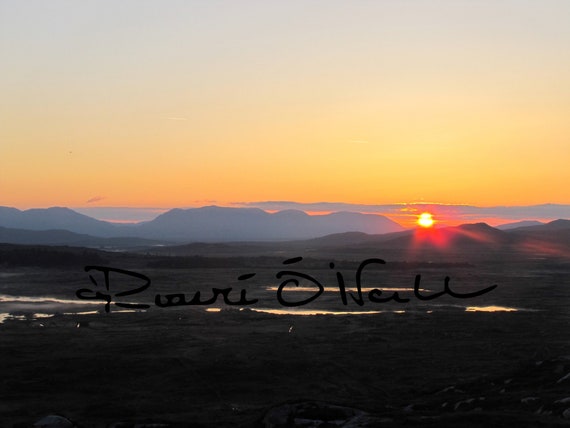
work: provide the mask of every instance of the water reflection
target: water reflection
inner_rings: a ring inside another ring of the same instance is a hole
[[[54,316],[54,314],[40,313],[34,313],[33,315],[32,313],[32,318],[37,319],[45,318],[49,318],[53,316]]]
[[[81,305],[81,309],[101,305],[102,302],[65,299],[48,296],[16,296],[0,294],[0,308],[5,309],[0,314],[0,325],[7,320],[36,320],[53,317],[57,312],[66,315],[89,315],[101,313],[100,310],[79,311],[77,305]],[[472,306],[430,303],[416,307],[394,310],[341,310],[316,308],[290,308],[242,307],[238,310],[279,315],[310,316],[321,315],[354,315],[399,314],[421,313],[432,314],[445,311],[454,308],[467,312],[504,312],[537,311],[533,309],[517,308],[496,305],[480,306]],[[204,307],[205,312],[214,313],[220,313],[225,307]],[[294,287],[289,291],[307,291],[314,292],[314,287],[301,287]],[[387,291],[413,291],[413,288],[382,288]],[[338,287],[325,287],[325,291],[339,293]],[[142,312],[138,310],[115,310],[113,312],[125,313],[130,312]],[[275,291],[279,287],[271,286],[267,290]],[[373,288],[362,288],[363,293]],[[346,289],[351,292],[351,287]]]
[[[6,320],[28,321],[36,321],[36,320],[52,318],[57,314],[53,313],[51,314],[45,313],[32,313],[28,314],[16,313],[8,313],[0,313],[0,324],[3,324]],[[61,314],[68,316],[87,315],[91,315],[102,314],[102,311],[84,311],[80,312],[64,312]],[[112,311],[115,313],[135,313],[146,312],[146,310],[126,309]]]
[[[250,308],[251,311],[254,312],[266,313],[280,315],[294,315],[303,316],[326,315],[360,315],[379,314],[383,311],[336,311],[332,310],[310,309],[283,309],[261,308]]]
[[[94,306],[100,304],[100,302],[89,302],[77,300],[63,299],[47,296],[17,296],[0,294],[0,306],[5,312],[0,312],[0,325],[7,320],[35,320],[52,317],[57,312],[69,314],[80,315],[86,313],[80,312],[71,312],[76,305],[81,305],[83,308],[86,305]]]
[[[530,308],[510,307],[497,305],[477,306],[471,306],[448,304],[434,304],[430,306],[438,310],[444,310],[447,308],[455,308],[467,312],[537,312],[542,311],[539,309]]]
[[[509,307],[497,306],[470,306],[465,309],[468,312],[515,312],[519,311],[518,309]]]
[[[85,305],[89,305],[100,304],[100,302],[92,302],[80,300],[62,299],[46,296],[14,296],[10,295],[0,294],[0,303],[34,303],[41,304],[50,303],[65,304],[78,305],[76,304]]]
[[[0,324],[4,323],[7,320],[23,320],[21,321],[30,320],[37,320],[41,319],[50,318],[54,316],[54,314],[39,313],[27,314],[0,313]]]
[[[361,290],[363,292],[369,292],[375,289],[380,289],[383,291],[404,292],[405,291],[414,292],[414,287],[362,287]],[[316,287],[309,287],[299,286],[297,287],[291,287],[287,288],[287,292],[314,292]],[[323,287],[325,292],[340,292],[339,287],[327,287]],[[272,291],[277,291],[279,286],[268,286],[265,290]],[[348,287],[347,285],[346,290],[348,292],[352,292],[356,293],[358,290],[354,287]],[[433,291],[429,289],[419,288],[419,291],[426,292]]]
[[[98,311],[84,311],[82,312],[64,312],[63,315],[90,315],[99,314],[102,312]],[[119,311],[115,311],[113,312],[117,312]]]

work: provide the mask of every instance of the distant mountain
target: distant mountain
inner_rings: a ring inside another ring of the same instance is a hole
[[[14,208],[4,207],[0,207],[0,227],[33,230],[65,230],[77,233],[103,237],[110,237],[119,235],[121,229],[112,223],[97,220],[67,208],[57,207],[53,207],[45,209],[31,209],[23,211]]]
[[[302,211],[288,210],[272,213],[253,208],[233,208],[209,206],[195,209],[173,209],[148,222],[134,225],[120,225],[97,220],[68,209],[59,207],[21,211],[13,208],[0,207],[0,242],[20,244],[69,245],[77,246],[127,248],[151,246],[166,242],[179,243],[208,243],[298,241],[291,248],[299,249],[306,248],[316,252],[323,248],[370,249],[391,249],[421,251],[433,251],[439,254],[466,251],[492,252],[496,250],[515,252],[526,251],[538,254],[570,254],[570,220],[557,220],[544,224],[518,223],[518,227],[501,230],[483,223],[467,224],[455,227],[407,230],[384,216],[379,215],[344,212],[339,212],[326,215],[309,215]]]
[[[570,258],[570,220],[564,220],[560,219],[538,226],[532,226],[514,229],[508,232],[516,241],[519,247],[538,254],[560,254]]]
[[[370,234],[359,232],[336,233],[317,238],[283,242],[244,242],[222,243],[199,243],[155,248],[151,252],[155,254],[185,256],[268,256],[279,257],[285,254],[294,255],[304,255],[314,258],[339,257],[349,260],[359,257],[380,257],[389,260],[448,262],[471,262],[484,260],[498,262],[511,258],[535,259],[545,257],[564,257],[570,259],[570,222],[557,222],[540,226],[535,230],[524,232],[524,228],[502,231],[484,223],[468,224],[452,227],[425,229],[420,228],[384,234]]]
[[[540,226],[544,224],[544,223],[538,221],[528,220],[524,220],[526,221],[521,221],[503,224],[496,226],[497,229],[502,230],[509,230],[518,228],[523,227],[536,226]]]
[[[149,238],[193,242],[199,241],[210,242],[287,240],[308,239],[343,232],[359,232],[381,234],[404,230],[399,224],[383,216],[367,214],[342,212],[325,215],[309,215],[301,211],[287,210],[271,214],[257,208],[232,208],[210,206],[200,208],[183,210],[179,209],[170,210],[151,221],[132,229],[130,233]]]
[[[45,209],[33,209],[22,211],[12,208],[0,207],[0,227],[34,231],[67,231],[94,237],[123,237],[149,239],[162,241],[189,242],[271,241],[276,240],[294,240],[314,238],[334,233],[351,232],[362,232],[372,234],[380,234],[404,230],[401,226],[386,217],[378,215],[343,212],[312,216],[301,211],[287,210],[271,214],[259,209],[209,206],[195,209],[173,209],[148,222],[132,225],[122,225],[96,220],[67,208],[56,207]],[[69,242],[69,237],[61,236],[55,240],[59,243]],[[42,243],[51,239],[44,235],[35,235]],[[32,234],[25,241],[32,244]]]
[[[512,231],[518,233],[538,232],[547,231],[565,230],[570,229],[570,220],[558,219],[545,224],[535,225],[530,225],[526,227],[520,228]]]

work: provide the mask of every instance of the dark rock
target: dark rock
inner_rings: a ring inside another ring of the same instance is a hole
[[[337,427],[351,427],[376,426],[381,421],[377,417],[361,410],[349,407],[341,406],[324,402],[310,401],[302,401],[304,402],[286,403],[273,407],[266,413],[261,422],[262,428],[280,428],[297,427],[314,428]]]
[[[77,425],[75,423],[64,417],[59,415],[49,415],[42,418],[33,424],[33,428],[77,428]]]

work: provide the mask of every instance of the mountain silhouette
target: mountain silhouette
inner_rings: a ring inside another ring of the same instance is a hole
[[[372,234],[379,234],[404,230],[401,226],[386,217],[378,215],[344,212],[312,216],[301,211],[291,210],[282,211],[272,214],[256,208],[233,208],[213,206],[191,209],[173,209],[148,222],[132,225],[115,224],[94,219],[67,208],[58,207],[21,211],[14,208],[0,207],[0,227],[15,229],[40,231],[61,230],[97,237],[128,237],[180,242],[199,242],[259,241],[308,239],[335,233],[354,231]]]
[[[97,237],[85,234],[81,234],[65,230],[52,229],[46,230],[34,230],[11,228],[0,227],[0,243],[26,245],[43,245],[56,246],[60,245],[81,247],[102,248],[120,249],[124,250],[168,244],[170,242],[156,241],[142,238],[130,237]]]
[[[523,227],[536,226],[540,226],[544,224],[544,223],[538,221],[528,220],[523,220],[525,221],[520,221],[509,223],[507,223],[496,226],[497,229],[502,230],[510,230],[519,228]]]
[[[95,236],[106,237],[118,236],[118,232],[122,229],[111,223],[94,219],[90,217],[76,212],[68,208],[58,207],[53,207],[45,209],[31,209],[23,211],[14,208],[6,207],[0,207],[0,226],[8,228],[35,230],[65,230],[81,234],[87,234]]]
[[[379,234],[405,230],[399,224],[383,216],[368,214],[341,212],[324,215],[309,215],[301,211],[291,210],[282,211],[272,214],[256,208],[232,208],[209,206],[195,209],[173,209],[159,216],[154,220],[140,225],[130,231],[140,237],[181,241],[201,241],[210,242],[243,241],[296,240],[324,236],[329,234],[349,231]]]
[[[557,220],[550,223],[538,226],[526,227],[503,231],[484,223],[466,224],[450,227],[424,229],[420,228],[381,235],[370,235],[362,233],[353,233],[335,234],[306,241],[306,246],[314,251],[332,251],[357,252],[361,253],[378,251],[384,253],[391,251],[404,251],[414,258],[438,254],[451,258],[459,254],[497,254],[501,257],[510,254],[519,254],[524,253],[533,257],[544,256],[555,256],[570,257],[570,220]]]
[[[357,250],[393,249],[398,250],[429,251],[444,254],[465,251],[491,252],[495,251],[522,252],[549,255],[570,255],[570,220],[557,220],[544,224],[533,225],[523,222],[517,227],[500,230],[484,223],[466,224],[454,227],[405,229],[391,220],[381,215],[341,212],[324,215],[309,215],[302,211],[288,210],[272,213],[255,208],[235,208],[209,206],[192,209],[173,209],[148,222],[131,225],[114,224],[93,219],[67,208],[58,207],[21,211],[14,208],[0,207],[0,242],[19,244],[34,244],[121,248],[148,247],[173,243],[286,242],[296,242],[294,248],[310,248],[315,250],[327,248],[342,248]]]
[[[541,232],[548,231],[565,230],[570,229],[570,220],[558,219],[545,224],[537,225],[532,225],[515,229],[512,231],[516,233]]]

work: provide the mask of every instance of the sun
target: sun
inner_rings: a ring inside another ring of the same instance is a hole
[[[425,212],[418,217],[417,224],[422,227],[425,228],[429,228],[433,226],[435,222],[431,213]]]

